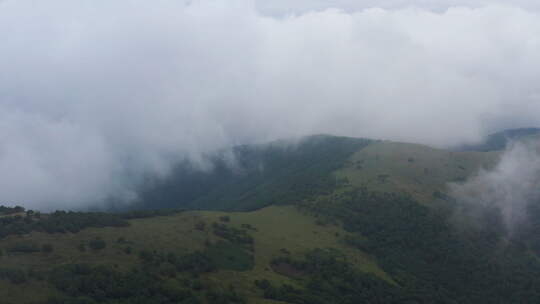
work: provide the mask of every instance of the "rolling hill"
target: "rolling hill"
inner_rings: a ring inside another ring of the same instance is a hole
[[[211,170],[199,170],[188,163],[180,164],[168,179],[150,180],[140,193],[142,199],[130,209],[106,213],[62,212],[43,214],[18,208],[0,208],[0,303],[350,303],[535,303],[540,301],[540,224],[540,202],[530,202],[531,225],[517,237],[506,233],[497,210],[479,208],[474,224],[465,229],[455,226],[455,210],[461,203],[452,198],[446,187],[448,182],[462,182],[481,168],[493,168],[501,155],[501,151],[447,151],[414,144],[320,135],[292,142],[281,141],[263,145],[238,147],[207,157]]]

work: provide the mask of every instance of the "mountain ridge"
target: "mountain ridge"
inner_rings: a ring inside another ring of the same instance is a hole
[[[540,135],[540,128],[536,128],[530,127],[531,128],[526,128],[508,129],[490,134],[481,142],[477,144],[459,146],[456,150],[459,151],[477,151],[481,152],[496,151],[504,150],[511,141],[518,140],[524,137]]]

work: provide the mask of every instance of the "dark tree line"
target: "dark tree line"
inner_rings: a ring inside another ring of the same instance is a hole
[[[57,268],[50,275],[49,281],[59,290],[63,292],[65,296],[49,298],[48,304],[72,303],[89,304],[105,303],[110,304],[129,304],[133,303],[148,304],[205,303],[246,303],[233,289],[222,289],[203,283],[199,280],[190,276],[184,276],[176,270],[171,269],[172,273],[163,271],[162,267],[153,268],[147,267],[139,267],[127,272],[117,271],[114,267],[105,265],[95,266],[80,264],[72,264]],[[199,259],[192,256],[178,259],[183,260],[183,267],[199,273],[208,269],[198,269]],[[167,275],[179,276],[173,284],[167,284],[168,280]]]
[[[142,218],[171,215],[183,211],[178,209],[146,210],[131,211],[123,213],[87,212],[58,211],[48,214],[43,214],[30,210],[26,211],[21,207],[16,207],[12,208],[8,207],[0,206],[0,210],[4,210],[5,216],[0,217],[0,239],[10,235],[17,235],[26,234],[35,231],[50,233],[76,233],[86,228],[92,227],[96,228],[109,227],[125,227],[129,226],[128,220]],[[16,214],[18,213],[24,213],[24,215]]]
[[[25,212],[25,209],[22,207],[21,206],[9,207],[2,205],[0,205],[0,215],[7,215],[14,214],[18,213]]]
[[[85,228],[92,227],[124,227],[129,226],[129,223],[119,215],[107,213],[96,213],[56,211],[50,214],[43,214],[27,212],[24,216],[19,215],[0,217],[0,238],[15,234],[25,234],[34,231],[53,233],[64,233],[68,232],[75,233]]]

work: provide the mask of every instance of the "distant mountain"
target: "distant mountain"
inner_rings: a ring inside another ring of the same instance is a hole
[[[518,129],[510,129],[495,133],[490,135],[482,142],[478,144],[461,146],[458,150],[463,151],[493,151],[504,150],[510,141],[519,139],[524,137],[538,135],[540,134],[540,128],[520,128]]]

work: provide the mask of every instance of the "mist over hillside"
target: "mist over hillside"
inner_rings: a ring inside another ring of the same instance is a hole
[[[31,303],[148,303],[165,304],[188,300],[200,303],[265,303],[313,304],[370,302],[375,303],[480,303],[535,302],[539,300],[540,272],[540,197],[538,190],[540,166],[539,142],[536,136],[515,137],[503,151],[452,151],[410,143],[319,135],[293,141],[287,140],[255,145],[244,145],[207,155],[205,171],[189,162],[179,164],[170,175],[162,178],[148,177],[138,194],[139,200],[130,204],[114,202],[109,212],[37,212],[19,207],[0,207],[0,297],[10,304]],[[32,285],[33,293],[25,292]]]
[[[460,146],[455,150],[462,151],[498,151],[503,150],[509,146],[513,141],[522,139],[523,137],[534,136],[538,136],[540,133],[540,128],[520,128],[518,129],[512,129],[504,130],[489,135],[483,139],[480,143],[469,145]]]
[[[321,133],[419,143],[440,147],[476,142],[489,133],[505,129],[537,125],[539,120],[538,86],[540,53],[536,37],[540,26],[537,5],[529,1],[506,1],[500,4],[480,1],[381,1],[356,4],[349,1],[295,1],[294,5],[282,2],[238,0],[155,1],[150,4],[135,0],[119,3],[58,0],[45,2],[8,0],[0,2],[0,167],[1,202],[24,202],[36,209],[83,208],[96,202],[112,199],[129,202],[136,198],[136,186],[147,176],[166,177],[176,164],[187,159],[204,167],[204,154],[229,147]],[[276,14],[263,13],[264,5],[285,8],[295,6],[300,9]]]
[[[236,147],[224,154],[216,154],[209,158],[211,169],[202,171],[188,162],[178,165],[172,174],[164,179],[150,180],[141,187],[139,194],[139,204],[128,205],[129,208],[174,208],[236,210],[254,210],[274,204],[291,204],[314,196],[332,192],[339,182],[332,173],[342,167],[349,156],[373,142],[374,140],[318,135],[291,141],[277,141],[265,144]]]
[[[455,217],[458,222],[465,218],[470,218],[474,220],[478,220],[486,214],[478,210],[493,210],[500,218],[499,224],[509,238],[521,238],[525,231],[537,226],[540,203],[540,137],[530,137],[525,136],[519,140],[510,141],[496,166],[488,170],[480,170],[461,183],[453,183],[449,185],[450,193],[463,206],[456,213]],[[530,231],[524,233],[529,235]],[[522,132],[525,134],[530,132]]]

